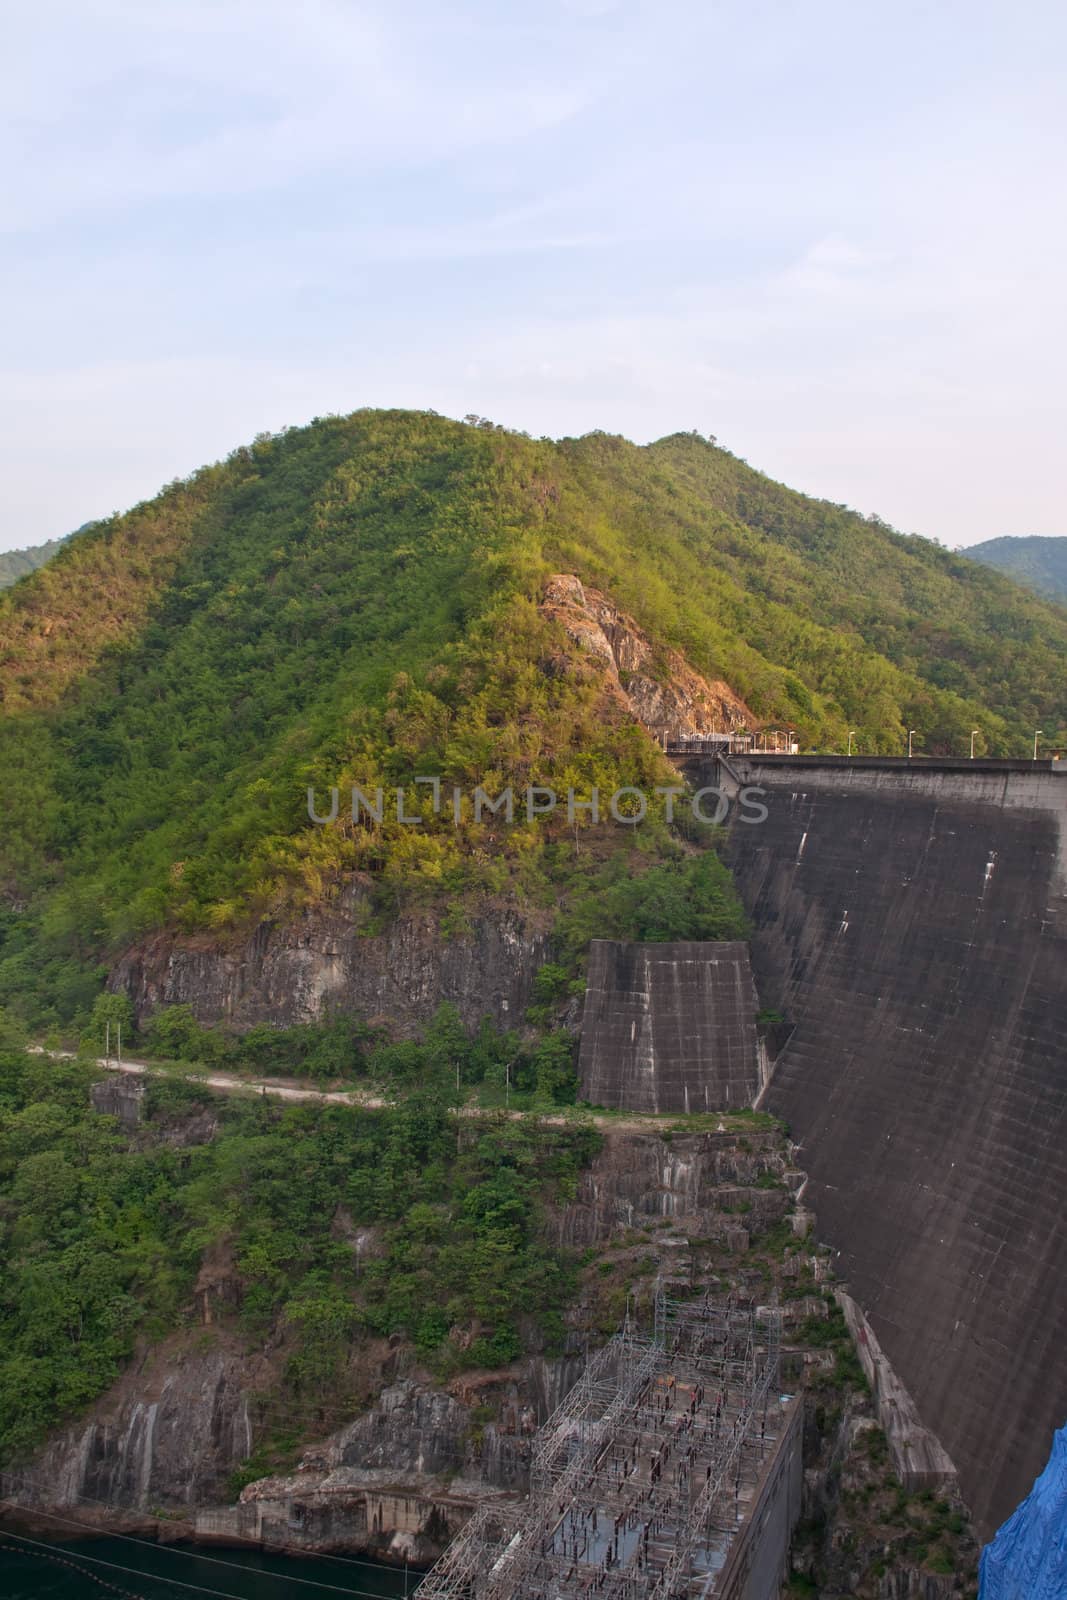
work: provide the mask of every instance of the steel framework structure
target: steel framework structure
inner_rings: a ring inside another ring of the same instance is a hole
[[[781,1413],[778,1396],[779,1312],[735,1300],[677,1301],[658,1294],[652,1333],[639,1333],[630,1322],[589,1363],[582,1378],[539,1431],[532,1463],[530,1497],[521,1508],[482,1508],[419,1586],[419,1600],[709,1600],[728,1550],[755,1490],[764,1460],[777,1439]]]

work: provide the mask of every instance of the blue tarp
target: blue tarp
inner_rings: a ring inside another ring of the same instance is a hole
[[[979,1600],[1067,1600],[1067,1424],[1054,1437],[1050,1460],[1030,1493],[981,1553]]]

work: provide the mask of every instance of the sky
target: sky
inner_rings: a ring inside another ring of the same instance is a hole
[[[556,437],[601,427],[643,442],[683,428],[707,433],[774,478],[954,546],[1006,534],[1067,534],[1059,464],[1065,428],[1064,196],[1067,11],[1057,0],[791,3],[768,0],[541,0],[540,4],[403,0],[41,0],[7,8],[0,29],[0,483],[0,550],[38,542],[130,505],[260,433],[366,405],[427,407]]]

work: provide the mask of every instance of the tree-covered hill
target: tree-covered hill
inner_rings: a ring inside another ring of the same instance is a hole
[[[0,553],[0,589],[5,589],[22,577],[42,566],[56,554],[63,544],[63,539],[53,539],[41,545]]]
[[[1020,536],[996,538],[962,550],[959,554],[996,570],[1040,594],[1061,603],[1067,603],[1067,537]]]
[[[317,902],[346,873],[376,884],[385,908],[408,895],[456,904],[471,896],[561,903],[603,866],[619,837],[558,819],[500,830],[469,815],[433,817],[420,773],[460,786],[648,787],[669,777],[661,751],[606,688],[602,671],[538,604],[549,573],[574,573],[632,614],[663,655],[677,649],[699,673],[726,681],[759,717],[797,723],[804,746],[841,749],[850,728],[864,751],[900,751],[910,726],[926,751],[965,750],[975,727],[990,754],[1027,754],[1035,725],[1048,733],[1067,725],[1067,616],[995,574],[931,544],[782,488],[699,435],[679,434],[642,448],[603,433],[554,443],[421,413],[363,411],[258,440],[122,516],[92,526],[0,600],[1,1006],[48,978],[59,1017],[83,1008],[102,961],[155,928],[220,930]],[[306,813],[307,786],[405,785],[426,826],[312,827]],[[628,838],[644,864],[677,858],[681,846],[653,821]]]

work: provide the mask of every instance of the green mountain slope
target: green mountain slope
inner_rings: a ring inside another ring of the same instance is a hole
[[[64,544],[64,539],[55,539],[38,546],[0,553],[0,589],[7,588],[19,579],[48,562]]]
[[[657,745],[606,691],[602,673],[537,603],[549,573],[575,573],[633,614],[662,651],[680,649],[699,672],[726,680],[760,718],[795,721],[805,747],[838,748],[855,728],[861,750],[899,751],[911,726],[927,751],[964,750],[975,727],[989,753],[1027,753],[1034,725],[1050,731],[1067,725],[1067,616],[996,575],[929,544],[781,487],[696,435],[675,435],[643,449],[603,434],[553,443],[419,413],[362,412],[259,440],[123,516],[94,526],[0,600],[0,886],[6,911],[0,955],[0,1006],[47,982],[57,1016],[83,1010],[110,955],[155,928],[222,929],[318,901],[343,874],[361,873],[377,885],[383,910],[412,895],[459,907],[472,896],[525,898],[556,905],[618,845],[619,834],[560,819],[499,830],[470,816],[433,818],[418,773],[461,786],[649,787],[669,776]],[[409,806],[422,805],[424,826],[313,828],[306,817],[306,787],[409,785]],[[630,837],[647,864],[679,854],[663,825],[650,821]]]
[[[996,538],[961,551],[961,555],[1001,572],[1021,584],[1046,597],[1062,603],[1067,602],[1067,537],[1048,537],[1031,536]]]

